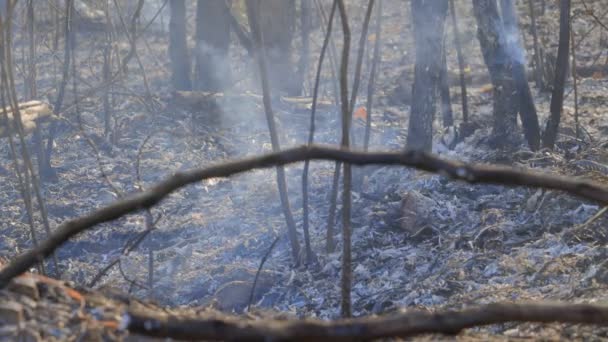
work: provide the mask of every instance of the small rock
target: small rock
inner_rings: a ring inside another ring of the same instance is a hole
[[[439,235],[438,231],[432,227],[428,225],[425,225],[409,237],[408,240],[416,243],[420,243],[431,239]]]
[[[501,248],[505,239],[505,235],[500,226],[496,225],[492,225],[494,226],[489,226],[481,230],[475,237],[473,242],[474,246],[480,249],[487,250],[496,250]]]
[[[494,225],[498,224],[498,223],[503,221],[503,213],[500,209],[494,208],[487,208],[489,209],[484,209],[481,214],[481,224],[485,226]]]
[[[477,129],[481,128],[479,124],[474,122],[470,122],[466,123],[464,122],[460,124],[458,132],[459,132],[459,140],[462,141],[466,138],[472,135]]]
[[[9,337],[14,339],[19,329],[20,328],[16,325],[6,325],[6,324],[0,326],[0,341],[9,341]]]
[[[31,277],[27,276],[23,276],[14,279],[10,282],[8,286],[8,290],[17,293],[24,295],[34,300],[39,300],[39,292],[35,280]]]
[[[216,301],[216,308],[223,311],[234,311],[238,313],[242,312],[248,304],[253,284],[252,282],[244,281],[232,281],[221,286],[215,293],[214,298]],[[259,278],[258,281],[253,298],[253,302],[259,300],[263,295],[269,291],[273,284],[274,283],[261,282]]]
[[[402,197],[401,204],[401,212],[400,227],[409,234],[415,234],[423,225],[429,221],[429,217],[433,208],[436,206],[436,202],[417,191],[409,191]]]
[[[595,273],[592,278],[594,280],[598,283],[601,284],[608,284],[608,261],[603,262],[597,266],[597,269]]]
[[[525,207],[526,211],[530,212],[534,212],[536,209],[543,194],[543,191],[539,189],[531,196],[530,196],[526,202],[526,206]]]
[[[23,321],[23,309],[22,305],[16,302],[12,301],[7,301],[3,303],[0,303],[0,321],[4,324],[18,324]]]
[[[17,340],[24,342],[37,342],[42,341],[42,339],[39,332],[36,331],[30,328],[22,329],[19,333],[19,339]]]

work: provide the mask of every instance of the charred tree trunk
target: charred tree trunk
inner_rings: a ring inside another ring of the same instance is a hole
[[[515,140],[512,135],[516,133],[517,123],[517,96],[515,84],[512,76],[513,70],[511,59],[508,54],[502,22],[497,7],[496,0],[473,0],[474,13],[478,27],[478,37],[485,63],[488,69],[493,87],[493,141],[497,147],[503,147]]]
[[[536,16],[534,5],[532,0],[527,0],[528,4],[530,19],[531,21],[530,28],[533,39],[534,57],[534,65],[535,81],[536,87],[540,89],[541,91],[545,89],[542,72],[542,64],[539,45],[537,29]]]
[[[467,90],[465,78],[465,72],[464,70],[466,65],[462,51],[460,37],[460,32],[455,9],[454,0],[450,0],[450,10],[453,29],[454,35],[454,44],[456,48],[459,67],[459,76],[461,92],[462,112],[462,117],[464,124],[468,123],[468,109]]]
[[[309,38],[310,40],[311,23],[312,19],[311,15],[312,9],[312,2],[309,0],[301,0],[300,6],[301,26],[300,30],[302,45],[298,66],[298,77],[299,95],[304,96],[305,94],[305,84],[307,77],[309,56],[310,52],[310,45]]]
[[[570,0],[561,0],[560,5],[560,25],[559,42],[557,60],[555,70],[555,78],[550,107],[551,114],[547,123],[543,136],[543,147],[552,149],[556,141],[561,115],[563,105],[564,93],[564,88],[568,72],[569,56],[570,30],[570,14],[571,4]]]
[[[26,79],[25,94],[26,99],[32,100],[38,97],[36,80],[37,78],[36,53],[37,55],[36,46],[35,21],[34,1],[32,0],[27,1],[26,23],[28,39],[28,43],[27,66],[28,70]],[[34,132],[34,140],[35,144],[39,175],[41,180],[56,180],[56,174],[46,157],[44,146],[43,137],[40,125],[36,125]]]
[[[382,21],[383,1],[379,0],[376,10],[376,16],[375,38],[372,62],[368,84],[366,110],[367,111],[364,140],[363,147],[364,151],[367,151],[369,147],[371,135],[372,118],[373,108],[373,99],[376,75],[378,66],[381,62],[382,54],[381,56],[382,26]]]
[[[195,55],[196,59],[195,76],[195,88],[199,90],[210,91],[222,91],[230,82],[230,67],[228,62],[228,54],[230,43],[230,14],[223,1],[198,0],[197,5],[196,30],[196,46]]]
[[[450,91],[449,81],[448,77],[447,58],[447,53],[444,41],[444,47],[442,53],[442,64],[440,76],[440,94],[441,110],[443,126],[445,127],[449,127],[454,125],[453,114]]]
[[[295,0],[265,0],[261,2],[260,15],[260,28],[263,34],[264,38],[263,48],[265,49],[269,65],[274,66],[269,70],[270,86],[277,92],[284,92],[291,96],[299,95],[301,85],[299,84],[294,65],[292,62],[292,43],[294,35],[294,30],[296,13],[295,8]]]
[[[71,62],[71,51],[73,48],[75,41],[75,33],[73,29],[73,15],[75,11],[74,4],[74,0],[66,0],[65,5],[64,33],[65,37],[64,54],[62,70],[62,76],[57,95],[57,97],[53,105],[54,112],[59,113],[61,112],[64,100],[65,92],[69,78],[69,67]],[[50,166],[55,136],[55,132],[57,128],[57,123],[53,122],[50,127],[49,134],[46,145],[46,162],[47,160]]]
[[[264,108],[271,140],[272,148],[275,152],[281,149],[272,106],[270,84],[269,85],[266,51],[262,48],[265,38],[259,24],[259,19],[261,12],[261,0],[250,0],[246,2],[246,7],[254,43],[255,58],[259,68],[260,75],[262,86]],[[291,245],[292,256],[295,264],[299,264],[300,258],[300,246],[298,240],[295,221],[292,213],[288,195],[287,185],[284,166],[276,166],[277,178],[277,182],[282,209],[286,220],[287,230]]]
[[[436,100],[441,78],[442,60],[442,48],[444,24],[447,13],[447,1],[434,1],[412,0],[411,4],[416,54],[416,59],[414,81],[412,92],[412,104],[408,130],[407,149],[432,150],[432,125],[436,109]]]
[[[190,76],[190,59],[187,45],[186,34],[186,9],[185,0],[170,0],[169,46],[169,53],[171,69],[171,81],[175,90],[191,90],[192,86]]]
[[[521,120],[525,137],[531,150],[538,150],[540,146],[540,127],[534,100],[527,79],[525,66],[526,62],[519,32],[517,15],[514,6],[513,0],[500,0],[506,37],[507,48],[512,65],[512,71],[518,98],[518,110]]]

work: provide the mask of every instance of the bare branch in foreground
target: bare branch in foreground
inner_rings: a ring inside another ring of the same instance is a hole
[[[471,165],[456,161],[445,160],[428,153],[411,150],[400,152],[365,152],[342,150],[338,148],[314,145],[291,148],[259,156],[221,163],[216,165],[177,173],[145,191],[133,194],[83,216],[68,221],[58,226],[50,236],[37,247],[16,257],[0,271],[0,288],[4,287],[14,277],[26,271],[39,260],[48,256],[57,248],[70,238],[98,224],[114,220],[127,214],[154,206],[168,195],[184,186],[206,179],[230,176],[252,170],[274,167],[309,160],[321,160],[338,161],[358,165],[376,164],[381,165],[399,165],[439,174],[471,183],[489,183],[513,186],[526,186],[559,190],[584,198],[604,204],[608,204],[608,187],[587,180],[530,171],[503,166],[485,165]]]
[[[525,304],[492,304],[455,311],[429,312],[416,311],[381,317],[366,317],[331,321],[309,320],[245,320],[234,317],[218,316],[192,318],[128,312],[128,330],[133,333],[156,337],[192,340],[285,341],[316,341],[365,340],[394,337],[410,337],[423,334],[438,334],[455,335],[467,328],[508,322],[567,323],[576,323],[608,325],[608,306],[587,304],[554,304],[529,303]]]

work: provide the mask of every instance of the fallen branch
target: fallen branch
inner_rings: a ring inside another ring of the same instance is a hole
[[[424,334],[439,334],[454,335],[460,333],[463,329],[480,326],[510,322],[563,323],[576,323],[608,325],[608,306],[587,304],[555,304],[530,303],[526,304],[492,304],[455,311],[430,312],[414,311],[385,317],[365,317],[332,321],[310,320],[248,320],[225,316],[197,317],[180,317],[168,315],[128,312],[128,330],[133,333],[161,338],[169,338],[190,340],[289,341],[316,341],[361,340],[396,337],[404,338]]]
[[[399,165],[440,174],[471,183],[489,183],[516,186],[526,186],[559,190],[603,204],[608,204],[608,187],[586,180],[518,169],[504,166],[484,165],[471,165],[456,161],[448,161],[427,153],[416,151],[390,152],[362,152],[315,145],[288,149],[254,157],[222,163],[212,166],[177,173],[145,191],[133,194],[83,216],[68,221],[58,226],[50,236],[37,247],[16,257],[0,271],[0,288],[4,287],[14,277],[26,271],[38,261],[48,256],[57,248],[70,238],[98,224],[110,221],[136,211],[152,207],[173,192],[187,185],[211,178],[226,177],[252,170],[280,166],[307,160],[328,160],[360,165],[376,164],[381,165]]]

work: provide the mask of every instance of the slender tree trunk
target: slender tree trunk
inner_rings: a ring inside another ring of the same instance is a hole
[[[280,151],[280,145],[276,125],[272,108],[271,93],[269,81],[267,74],[267,64],[265,52],[263,48],[264,37],[258,21],[260,10],[260,0],[248,0],[246,3],[248,16],[252,34],[254,38],[255,47],[254,48],[256,60],[259,66],[260,76],[262,82],[263,98],[265,112],[270,134],[273,151]],[[299,264],[300,252],[300,247],[297,236],[295,221],[291,209],[288,196],[285,172],[282,166],[276,167],[278,188],[283,211],[286,221],[288,233],[292,249],[292,255],[295,264]]]
[[[372,116],[373,106],[373,99],[376,75],[377,68],[381,61],[381,42],[383,1],[384,0],[379,0],[376,10],[376,17],[375,38],[371,69],[368,83],[366,107],[367,113],[365,131],[363,147],[364,151],[367,151],[369,147],[371,135]]]
[[[414,82],[412,92],[412,104],[407,137],[407,148],[430,151],[432,147],[432,125],[436,108],[436,100],[440,82],[440,77],[442,66],[442,47],[445,18],[447,14],[447,1],[436,1],[412,0],[411,5],[416,55]]]
[[[442,62],[440,78],[440,100],[441,106],[442,122],[444,127],[449,127],[454,125],[453,113],[452,108],[450,90],[448,75],[447,56],[446,46],[444,41],[442,52]]]
[[[474,13],[478,28],[478,37],[485,63],[488,69],[493,87],[493,141],[497,147],[504,147],[513,141],[517,126],[517,95],[513,78],[511,59],[508,54],[502,22],[497,7],[496,0],[473,0]]]
[[[464,69],[466,64],[462,50],[460,38],[460,32],[458,24],[454,2],[454,0],[450,0],[450,8],[452,24],[454,32],[454,44],[456,48],[459,67],[459,76],[461,92],[462,112],[462,118],[464,123],[468,123],[468,109],[467,90],[465,78],[465,73]]]
[[[342,233],[343,241],[342,269],[341,282],[341,311],[342,317],[348,317],[352,316],[351,292],[352,286],[351,223],[351,194],[352,178],[351,165],[348,163],[344,163],[343,188],[342,198],[343,204],[343,229]],[[340,71],[340,87],[342,135],[341,142],[342,148],[347,149],[350,147],[350,129],[353,103],[349,102],[348,89],[348,68],[351,34],[346,11],[345,5],[343,0],[338,0],[338,4],[343,30],[343,47]],[[369,21],[369,17],[374,0],[370,0],[368,5],[367,24]],[[362,57],[363,44],[360,43],[358,61]],[[353,89],[353,93],[351,98],[356,98],[356,89]],[[355,79],[355,84],[359,81]]]
[[[331,36],[337,4],[337,0],[333,0],[333,4],[329,16],[328,23],[318,63],[312,97],[313,96],[309,131],[308,144],[311,145],[314,141],[317,102],[323,64]],[[305,246],[307,254],[307,263],[310,264],[314,262],[314,258],[311,246],[310,247],[309,224],[309,205],[308,182],[308,178],[310,161],[305,161],[302,178],[303,194],[303,228],[305,239]],[[332,236],[328,236],[328,241],[334,237],[332,232]]]
[[[112,134],[113,132],[112,128],[113,114],[112,102],[110,98],[111,86],[110,84],[111,80],[112,67],[111,66],[112,56],[113,27],[109,9],[109,4],[106,0],[104,11],[105,11],[106,24],[105,43],[103,54],[102,79],[104,83],[103,98],[104,124],[104,135],[109,142],[115,143],[116,134]]]
[[[292,96],[299,95],[301,85],[298,84],[298,79],[294,63],[292,61],[292,43],[294,36],[294,32],[296,13],[295,0],[265,0],[261,2],[260,15],[260,27],[264,37],[264,47],[269,63],[272,67],[269,71],[270,86],[275,90],[275,96],[280,91]]]
[[[26,22],[28,39],[27,70],[27,83],[25,88],[26,92],[26,99],[31,100],[37,98],[37,86],[36,81],[37,77],[36,60],[36,44],[35,23],[34,0],[27,0]],[[38,167],[38,172],[41,180],[56,180],[56,175],[49,162],[46,158],[42,133],[40,125],[36,125],[34,132],[34,138]]]
[[[199,90],[210,91],[222,91],[226,86],[230,84],[230,65],[228,61],[228,54],[230,43],[230,14],[223,1],[198,0],[197,5],[196,36],[196,47],[195,88]]]
[[[526,60],[523,47],[520,39],[517,16],[514,5],[513,0],[500,0],[506,37],[507,50],[511,59],[513,75],[518,98],[518,109],[525,137],[531,150],[538,150],[540,146],[540,127],[535,105],[527,78],[525,66]]]
[[[61,112],[64,100],[66,86],[69,79],[69,74],[71,59],[71,51],[73,48],[75,37],[75,33],[73,29],[74,0],[66,0],[65,5],[64,33],[65,37],[63,66],[62,71],[62,76],[58,91],[57,97],[53,105],[54,111],[57,113]],[[46,160],[50,163],[54,142],[56,126],[56,122],[52,122],[49,131],[49,135],[46,146]]]
[[[571,4],[570,0],[560,0],[560,25],[559,42],[557,60],[555,70],[555,78],[550,107],[550,116],[543,134],[543,147],[553,149],[556,140],[563,107],[564,91],[565,84],[567,77],[569,60],[570,26],[570,16]]]
[[[312,16],[312,4],[310,0],[301,0],[300,2],[301,30],[301,41],[302,46],[299,59],[298,70],[299,80],[298,78],[299,95],[304,96],[305,94],[305,87],[310,50],[310,36]]]
[[[572,56],[572,62],[571,71],[573,87],[574,99],[574,110],[575,128],[576,138],[580,139],[581,135],[580,133],[581,129],[579,119],[578,94],[577,66],[576,58],[575,37],[575,32],[571,31],[570,34],[571,39],[570,40],[570,44]]]
[[[539,45],[537,29],[536,16],[534,5],[532,0],[528,0],[529,13],[531,21],[531,26],[530,28],[533,39],[534,55],[534,67],[535,83],[537,88],[541,90],[545,90],[543,79],[542,62]]]
[[[186,9],[185,0],[170,0],[169,46],[169,53],[171,69],[171,80],[173,87],[177,90],[190,90],[192,87],[190,77],[190,59],[187,45],[186,22]]]

